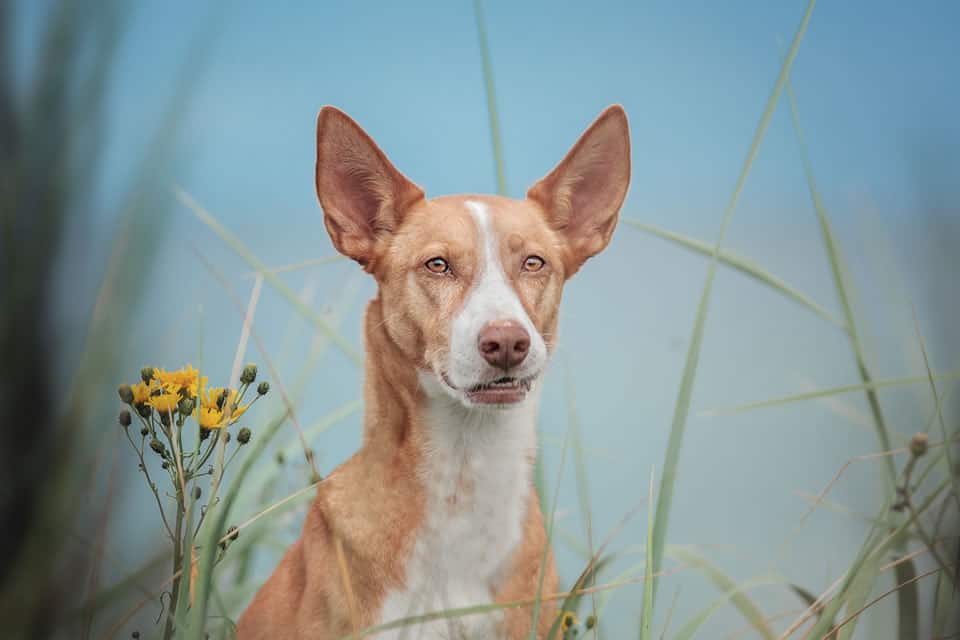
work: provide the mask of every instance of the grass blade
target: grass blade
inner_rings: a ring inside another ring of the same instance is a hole
[[[793,89],[788,80],[786,84],[791,115],[812,202],[820,224],[823,242],[828,256],[836,290],[841,304],[856,363],[861,379],[865,385],[869,385],[873,379],[868,368],[862,342],[856,325],[852,301],[852,289],[848,283],[841,250],[820,197],[807,151]],[[878,439],[882,449],[887,451],[891,448],[889,432],[884,419],[878,396],[874,388],[864,387],[875,426]],[[887,460],[885,466],[888,478],[888,491],[892,491],[896,481],[896,469],[892,460]]]
[[[721,600],[715,603],[717,608],[729,600],[741,614],[762,637],[768,640],[774,640],[776,636],[766,620],[761,610],[742,591],[747,588],[748,583],[738,586],[728,575],[704,558],[685,549],[677,548],[671,550],[670,555],[684,563],[699,570],[725,595]],[[766,577],[756,584],[766,584],[783,583],[782,579],[776,581],[771,577]]]
[[[714,416],[727,415],[783,405],[852,392],[865,390],[874,391],[880,389],[927,383],[928,379],[925,375],[892,379],[874,380],[860,384],[843,385],[819,390],[790,395],[772,399],[728,407],[719,408],[703,411],[698,415],[705,416]],[[933,374],[935,378],[949,380],[960,379],[960,372],[951,371],[940,374]]]
[[[673,640],[691,640],[707,620],[718,610],[729,602],[733,602],[739,597],[745,598],[744,591],[758,586],[775,585],[783,582],[773,577],[759,577],[747,581],[739,585],[735,585],[707,607],[689,620],[681,627],[677,634],[673,636]],[[758,613],[759,617],[755,620],[751,620],[751,624],[756,630],[758,622],[768,627],[765,619]]]
[[[918,640],[919,636],[918,597],[918,590],[914,580],[916,576],[916,569],[912,560],[900,563],[895,566],[895,582],[904,586],[899,589],[897,594],[898,612],[898,632],[897,639],[902,640]]]
[[[846,612],[858,612],[866,603],[873,590],[876,580],[879,574],[880,560],[880,555],[875,553],[870,555],[857,574],[851,585],[847,601]],[[848,625],[842,628],[838,636],[838,640],[850,640],[859,620],[858,616],[852,619]],[[898,570],[903,565],[897,565]]]
[[[847,325],[813,300],[751,260],[732,251],[721,249],[716,257],[721,263],[738,271],[768,286],[777,292],[807,308],[819,316],[842,330],[847,331]],[[712,256],[713,246],[706,242],[652,225],[628,218],[621,218],[622,223],[708,257]]]
[[[497,195],[508,196],[508,191],[503,154],[503,146],[496,101],[494,77],[491,58],[489,50],[481,0],[474,0],[474,13],[478,36],[488,110],[491,140],[493,150],[497,189]]]
[[[655,523],[652,542],[653,551],[651,572],[657,574],[661,567],[680,453],[690,405],[700,351],[720,249],[733,213],[778,101],[789,76],[789,70],[795,58],[817,0],[809,0],[803,17],[759,122],[732,195],[726,209],[717,240],[712,252],[697,312],[684,366],[670,431],[655,515]],[[652,596],[655,600],[657,581],[654,577],[652,584]]]
[[[640,636],[641,640],[650,640],[653,627],[653,599],[654,595],[653,576],[644,582],[643,601],[641,620],[641,631]],[[645,563],[646,570],[649,574],[649,568],[653,566],[653,546],[652,541],[654,529],[654,522],[655,514],[653,508],[654,482],[654,470],[652,467],[650,477],[648,497],[648,509]]]
[[[584,452],[579,419],[576,407],[576,398],[575,389],[569,367],[565,368],[566,396],[568,403],[568,422],[573,440],[573,448],[576,478],[580,510],[583,521],[587,542],[588,551],[592,557],[594,553],[592,513]],[[598,563],[584,580],[582,584],[575,585],[575,589],[593,585],[602,567],[602,563]],[[596,617],[596,596],[591,593],[591,614]],[[566,609],[575,611],[577,609]]]
[[[931,368],[925,343],[915,309],[913,309],[913,319],[918,342],[921,352],[929,386],[934,400],[934,411],[940,427],[944,443],[951,439],[943,417],[942,405],[943,397],[938,391],[934,375]],[[947,445],[944,449],[944,473],[953,479],[952,493],[955,503],[960,507],[960,475],[954,472],[955,466],[952,454],[952,446]]]
[[[542,600],[546,564],[553,537],[553,532],[555,524],[555,514],[567,451],[569,438],[569,431],[563,445],[553,498],[550,508],[550,515],[547,523],[546,540],[541,558],[538,574],[538,582],[535,600],[533,604],[532,623],[530,639],[536,640]]]

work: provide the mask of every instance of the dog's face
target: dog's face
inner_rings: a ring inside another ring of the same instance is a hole
[[[468,406],[511,406],[523,401],[546,365],[555,340],[557,320],[563,285],[588,258],[600,252],[610,241],[628,185],[630,173],[629,140],[626,117],[621,107],[609,107],[586,131],[560,164],[528,191],[526,200],[489,196],[448,196],[427,200],[421,189],[401,175],[357,124],[340,111],[326,106],[318,117],[316,185],[327,229],[338,251],[356,260],[378,279],[384,326],[391,339],[418,369],[421,383],[427,394],[450,396]]]

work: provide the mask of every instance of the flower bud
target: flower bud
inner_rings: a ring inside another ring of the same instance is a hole
[[[225,443],[229,443],[231,440],[231,434],[228,430],[225,435],[224,440]]]
[[[252,434],[250,429],[246,427],[242,427],[238,433],[237,440],[240,445],[243,445],[249,442]]]
[[[210,436],[211,431],[212,430],[201,427],[200,430],[199,436],[201,441],[203,441],[207,440]]]
[[[255,381],[257,374],[257,365],[250,363],[245,366],[241,374],[240,379],[241,383],[247,384],[251,384]]]
[[[156,439],[151,439],[150,446],[153,451],[159,455],[163,456],[165,453],[165,446],[160,440]]]
[[[124,410],[119,413],[119,422],[124,428],[129,427],[132,421],[131,415],[129,411]]]
[[[152,379],[154,375],[154,371],[153,367],[143,367],[141,370],[141,377],[144,383],[149,384]]]
[[[270,390],[270,386],[269,382],[263,381],[258,385],[257,390],[258,394],[262,396],[267,394]]]
[[[193,490],[193,497],[196,501],[197,500],[201,497],[202,491],[200,486],[195,486]]]
[[[589,630],[596,626],[596,622],[597,620],[595,615],[589,615],[585,621],[585,626],[587,630]]]
[[[151,407],[145,404],[139,404],[136,408],[141,417],[145,418],[149,418],[152,412]]]
[[[163,426],[170,427],[170,415],[168,412],[164,411],[159,413],[160,421]]]
[[[229,536],[229,540],[237,540],[239,533],[237,526],[232,525],[227,529],[227,533]]]
[[[910,453],[916,458],[922,457],[927,452],[928,446],[928,437],[926,433],[922,432],[918,432],[913,435],[910,444]]]
[[[132,404],[134,397],[133,392],[131,386],[128,384],[121,384],[118,388],[118,394],[122,402],[126,404]]]
[[[322,479],[322,478],[318,472],[314,471],[312,471],[310,475],[310,484],[314,484],[319,483]]]
[[[132,639],[137,640],[140,638],[140,634],[139,631],[133,631],[131,635],[131,637]]]
[[[166,470],[169,469],[170,464],[166,461],[163,461],[161,465],[162,469]]]
[[[143,437],[144,436],[148,435],[149,431],[149,429],[145,426],[143,426],[142,428],[141,426],[140,433]]]
[[[179,400],[178,405],[178,409],[181,415],[185,417],[189,416],[193,411],[195,406],[195,402],[192,398],[188,397],[184,397]]]

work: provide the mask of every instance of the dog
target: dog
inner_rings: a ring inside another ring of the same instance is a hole
[[[361,449],[321,482],[301,533],[239,620],[237,635],[240,640],[335,639],[374,625],[451,608],[530,601],[559,592],[558,578],[532,473],[536,452],[536,424],[542,377],[555,344],[562,288],[585,262],[609,245],[628,188],[631,172],[628,122],[623,108],[616,104],[601,112],[552,172],[531,187],[523,200],[490,195],[461,195],[426,198],[423,190],[399,172],[363,129],[342,111],[328,106],[320,110],[317,123],[316,189],[326,228],[336,250],[359,263],[377,282],[378,292],[365,311],[364,431]],[[530,638],[535,616],[533,606],[527,605],[402,625],[366,637],[451,640]],[[556,598],[541,602],[535,636],[544,639],[558,616]]]

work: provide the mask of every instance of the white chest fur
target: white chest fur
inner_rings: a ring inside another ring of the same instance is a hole
[[[420,471],[426,491],[426,516],[406,567],[406,588],[389,594],[382,609],[381,622],[430,612],[492,603],[495,593],[507,575],[513,553],[520,541],[525,520],[531,473],[530,463],[536,448],[536,390],[517,408],[469,410],[456,402],[437,397],[431,401],[427,418],[429,442]],[[411,626],[380,634],[376,637],[409,640],[466,640],[499,638],[500,613],[472,615]]]

